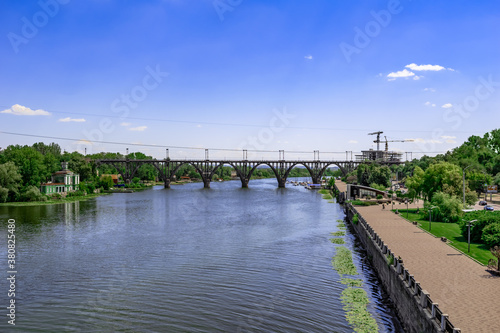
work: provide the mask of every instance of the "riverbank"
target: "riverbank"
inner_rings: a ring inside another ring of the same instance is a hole
[[[96,194],[90,194],[83,196],[67,197],[55,200],[55,199],[44,201],[22,202],[12,202],[0,203],[0,206],[35,206],[48,205],[66,203],[74,202],[79,201],[84,201],[96,198],[103,195],[107,195],[111,193],[98,193]]]
[[[432,235],[425,232],[389,210],[383,210],[380,206],[356,207],[346,204],[348,219],[364,245],[385,288],[398,309],[399,317],[410,332],[420,332],[425,327],[424,332],[438,332],[442,322],[449,327],[460,327],[463,332],[493,332],[498,330],[497,317],[495,305],[500,295],[499,278],[490,274],[484,266],[471,259]],[[336,185],[339,191],[346,191],[345,183],[338,182]],[[353,218],[356,214],[359,222],[354,224]]]

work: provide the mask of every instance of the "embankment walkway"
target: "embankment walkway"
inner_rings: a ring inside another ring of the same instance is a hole
[[[388,210],[382,210],[381,206],[370,206],[368,207],[355,207],[358,211],[391,250],[403,259],[405,267],[429,294],[433,302],[438,303],[441,310],[449,315],[449,320],[464,333],[475,332],[482,332],[487,333],[500,332],[500,312],[499,308],[500,296],[500,277],[496,277],[487,272],[485,267],[428,233]],[[346,184],[338,181],[335,186],[341,191],[346,191]]]

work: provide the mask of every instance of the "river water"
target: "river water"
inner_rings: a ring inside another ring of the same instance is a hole
[[[275,179],[251,180],[249,189],[242,189],[239,181],[212,183],[210,190],[197,183],[175,186],[167,190],[160,186],[132,194],[114,194],[83,202],[33,207],[0,207],[0,239],[3,275],[7,276],[7,219],[16,219],[16,332],[348,332],[353,332],[346,321],[339,295],[345,287],[330,263],[336,246],[329,241],[330,232],[338,231],[336,220],[344,217],[341,207],[324,199],[316,192],[295,185],[279,190]],[[370,268],[352,235],[348,234],[346,246],[353,250],[353,257],[371,302],[368,309],[379,325],[380,332],[399,332],[398,324]],[[0,284],[1,332],[13,329],[7,324],[8,284],[3,277]]]

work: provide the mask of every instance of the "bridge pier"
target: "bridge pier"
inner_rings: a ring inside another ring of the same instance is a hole
[[[211,183],[210,179],[203,179],[204,187],[205,188],[210,188],[210,181]]]
[[[312,177],[312,183],[315,184],[320,184],[320,182],[319,177]]]
[[[278,187],[281,188],[285,188],[286,180],[287,179],[278,179]]]
[[[169,189],[170,187],[170,183],[171,183],[170,179],[166,179],[164,182],[164,187],[165,189]]]

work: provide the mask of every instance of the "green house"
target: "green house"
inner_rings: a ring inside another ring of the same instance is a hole
[[[62,162],[62,170],[52,174],[51,182],[41,184],[41,193],[49,195],[55,193],[65,193],[79,190],[79,181],[80,183],[79,174],[74,173],[67,168],[67,162]]]

